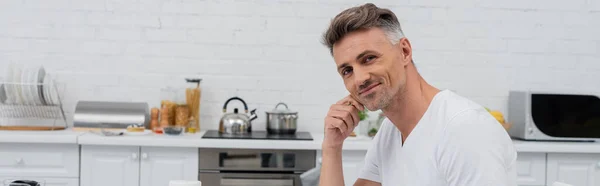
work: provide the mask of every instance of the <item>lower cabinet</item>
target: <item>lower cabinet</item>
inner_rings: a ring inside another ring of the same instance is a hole
[[[600,154],[584,154],[562,153],[548,153],[547,172],[547,185],[551,185],[555,182],[561,182],[577,186],[600,186]]]
[[[518,153],[516,165],[517,177],[517,184],[520,186],[544,186],[546,181],[546,153]]]
[[[194,148],[148,147],[141,147],[142,159],[140,167],[140,186],[168,186],[170,180],[198,180],[198,174],[199,170],[198,165],[198,149]]]
[[[0,143],[0,177],[14,176],[18,176],[42,178],[48,177],[63,178],[78,178],[80,170],[79,169],[79,146],[76,144],[34,144],[12,143]]]
[[[8,186],[10,183],[16,180],[28,180],[37,182],[42,186],[78,186],[79,184],[79,179],[75,178],[57,178],[37,177],[0,177],[0,184]]]
[[[108,185],[115,186],[135,186],[139,185],[139,168],[140,164],[139,157],[140,147],[134,146],[90,146],[86,145],[81,147],[81,173],[80,177],[81,181],[81,186],[104,186]]]
[[[20,143],[0,143],[0,185],[7,186],[14,181],[21,180],[26,180],[38,182],[42,186],[79,186],[79,175],[80,171],[79,166],[80,158],[79,149],[79,145],[75,144],[42,144]]]
[[[108,185],[115,186],[162,186],[167,185],[170,180],[198,180],[198,148],[162,147],[115,146],[106,146],[84,145],[81,149],[81,186],[104,186]]]

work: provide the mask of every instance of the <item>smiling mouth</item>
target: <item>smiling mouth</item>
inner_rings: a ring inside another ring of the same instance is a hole
[[[375,84],[374,84],[366,88],[365,88],[359,92],[359,95],[364,95],[362,94],[367,93],[376,87],[380,85],[381,85],[381,83],[377,83]]]

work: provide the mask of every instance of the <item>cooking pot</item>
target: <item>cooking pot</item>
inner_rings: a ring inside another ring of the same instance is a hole
[[[279,102],[272,111],[266,111],[267,123],[267,132],[270,134],[293,134],[296,132],[297,126],[298,112],[294,112],[289,110],[287,105],[285,103]],[[285,106],[285,109],[277,109],[281,105]]]
[[[238,97],[232,97],[225,102],[223,109],[224,114],[221,119],[219,125],[219,130],[221,133],[234,134],[245,134],[251,132],[251,121],[257,118],[257,116],[255,113],[256,109],[252,110],[250,115],[247,115],[248,111],[247,105],[245,101]],[[239,113],[238,108],[235,108],[233,113],[227,113],[227,107],[228,103],[233,100],[237,100],[242,102],[244,106],[245,113]]]

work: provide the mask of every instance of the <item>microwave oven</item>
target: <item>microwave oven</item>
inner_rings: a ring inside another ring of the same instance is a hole
[[[600,99],[598,95],[581,93],[540,92],[527,91],[509,91],[508,116],[508,122],[512,123],[512,127],[509,130],[509,135],[514,138],[525,140],[575,141],[596,141],[600,140]]]

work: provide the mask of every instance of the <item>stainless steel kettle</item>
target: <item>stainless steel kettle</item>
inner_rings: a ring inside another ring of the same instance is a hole
[[[221,133],[234,134],[243,134],[251,132],[251,121],[256,119],[258,117],[255,113],[256,109],[252,110],[248,116],[248,108],[246,102],[242,99],[238,97],[232,97],[225,102],[223,109],[224,114],[221,119],[219,125],[219,130]],[[245,113],[239,113],[238,108],[235,108],[233,113],[227,113],[227,107],[228,103],[233,100],[238,100],[242,102],[244,106]]]

